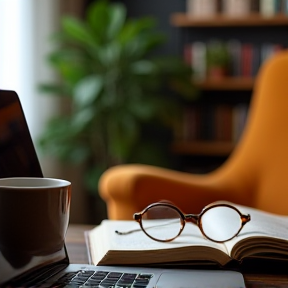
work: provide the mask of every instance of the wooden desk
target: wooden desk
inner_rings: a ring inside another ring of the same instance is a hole
[[[71,263],[85,264],[88,263],[88,256],[85,241],[84,235],[84,231],[91,229],[95,226],[87,225],[70,225],[67,232],[66,241],[66,245]],[[287,265],[287,271],[286,275],[249,274],[244,274],[244,278],[246,283],[246,288],[288,288],[288,267]]]

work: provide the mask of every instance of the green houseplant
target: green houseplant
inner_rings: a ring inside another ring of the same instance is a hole
[[[182,96],[189,100],[196,96],[196,91],[191,82],[191,69],[185,65],[180,59],[152,57],[154,49],[163,43],[163,36],[156,32],[154,19],[147,17],[134,20],[127,19],[125,7],[118,3],[112,4],[106,1],[96,1],[89,6],[84,19],[80,20],[73,17],[63,17],[61,29],[54,38],[56,47],[48,57],[49,63],[58,73],[60,77],[59,83],[44,83],[40,87],[43,92],[49,92],[63,98],[68,99],[69,107],[68,112],[54,117],[48,122],[39,141],[40,147],[61,160],[84,164],[85,170],[85,183],[88,191],[96,191],[98,179],[105,169],[118,163],[140,162],[164,166],[168,165],[166,152],[169,142],[166,137],[173,128],[173,123],[179,112]]]
[[[208,43],[207,48],[206,56],[207,70],[208,77],[213,78],[221,78],[228,75],[231,62],[231,59],[228,48],[227,48],[226,44],[220,41],[216,40],[215,40]]]

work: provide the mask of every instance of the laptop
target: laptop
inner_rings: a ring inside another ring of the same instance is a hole
[[[64,243],[61,250],[54,254],[39,257],[32,255],[27,261],[10,261],[5,258],[5,253],[1,253],[1,245],[0,248],[0,287],[101,287],[136,288],[153,287],[162,288],[193,287],[236,288],[245,287],[244,279],[241,273],[234,271],[194,269],[186,269],[115,266],[100,266],[77,264],[73,264],[69,263],[69,257]],[[15,91],[0,90],[0,178],[15,177],[43,177],[41,168],[31,137],[18,95]]]

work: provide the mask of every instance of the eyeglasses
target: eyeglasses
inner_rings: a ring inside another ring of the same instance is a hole
[[[205,207],[200,214],[184,214],[179,208],[172,204],[163,202],[158,202],[150,205],[140,212],[134,214],[133,218],[139,223],[142,230],[147,236],[156,241],[165,242],[171,241],[178,237],[183,231],[186,222],[190,222],[197,225],[204,236],[211,241],[221,243],[230,240],[239,234],[245,224],[251,220],[250,214],[244,215],[237,208],[227,203],[223,203],[215,202]],[[115,232],[119,234],[126,234],[137,231],[135,229],[127,232]]]

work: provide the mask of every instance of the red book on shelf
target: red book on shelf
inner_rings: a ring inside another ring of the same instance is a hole
[[[241,52],[242,68],[242,73],[241,73],[243,77],[251,77],[252,75],[253,49],[253,45],[249,43],[244,43],[241,48]]]
[[[184,59],[185,63],[191,67],[192,67],[192,44],[186,44],[184,47]]]
[[[199,139],[200,119],[199,111],[198,106],[189,106],[191,107],[187,107],[184,111],[183,120],[183,140],[192,141],[190,140],[195,140]]]
[[[224,104],[220,104],[215,107],[215,140],[220,141],[231,141],[232,139],[232,120],[233,122],[232,113],[232,106]]]

